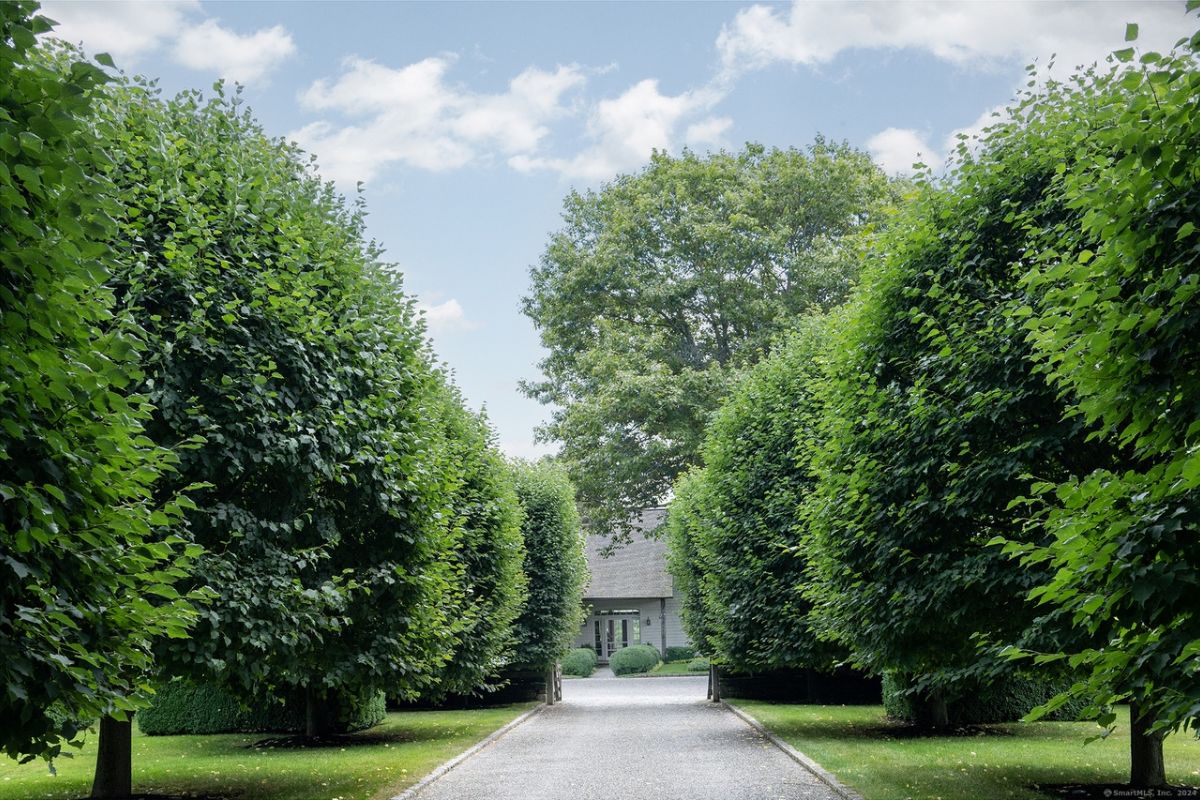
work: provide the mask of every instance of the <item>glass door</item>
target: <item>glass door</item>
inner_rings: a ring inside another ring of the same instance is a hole
[[[606,661],[610,659],[612,654],[621,649],[639,643],[640,639],[640,618],[636,615],[623,615],[621,616],[606,616],[596,622],[599,629],[602,648],[597,651],[601,659]]]

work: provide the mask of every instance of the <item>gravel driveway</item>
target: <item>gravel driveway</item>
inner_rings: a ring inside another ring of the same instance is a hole
[[[705,677],[658,678],[590,678],[564,681],[564,702],[539,713],[420,791],[416,800],[771,800],[778,798],[836,800],[836,794],[729,711],[705,700]]]

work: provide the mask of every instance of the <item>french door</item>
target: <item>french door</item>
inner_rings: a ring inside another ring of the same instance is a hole
[[[594,630],[596,642],[596,651],[601,661],[608,661],[613,653],[625,647],[640,643],[640,620],[637,614],[628,615],[604,615],[597,618],[594,622]]]

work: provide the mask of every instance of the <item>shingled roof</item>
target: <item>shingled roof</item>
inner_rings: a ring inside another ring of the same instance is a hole
[[[607,535],[587,536],[586,554],[592,579],[584,593],[585,599],[653,598],[673,596],[673,582],[666,565],[667,544],[664,538],[648,539],[640,532],[654,529],[661,523],[665,515],[664,508],[651,508],[643,511],[630,543],[621,546],[605,559],[599,553],[611,541]]]

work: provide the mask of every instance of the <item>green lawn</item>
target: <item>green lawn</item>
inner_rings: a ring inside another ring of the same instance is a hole
[[[136,732],[133,744],[134,792],[211,796],[241,800],[378,800],[394,796],[435,768],[536,704],[528,703],[490,709],[462,711],[417,711],[393,713],[378,727],[348,737],[344,745],[307,749],[259,749],[252,746],[271,734],[148,737]],[[89,793],[94,764],[94,738],[73,758],[56,760],[57,777],[49,775],[44,761],[21,765],[0,756],[0,800],[64,799],[84,797]]]
[[[1093,723],[1023,723],[983,727],[979,736],[905,737],[903,726],[887,723],[879,706],[804,706],[737,700],[736,704],[869,800],[979,800],[983,798],[1045,798],[1030,788],[1034,784],[1095,783],[1120,783],[1128,781],[1127,713],[1122,711],[1117,732],[1111,738],[1085,745],[1083,740],[1098,730]],[[1178,735],[1166,740],[1165,753],[1168,780],[1174,784],[1200,785],[1200,743],[1194,737]]]
[[[689,672],[686,667],[691,659],[687,660],[660,663],[648,672],[644,673],[635,673],[618,676],[625,678],[640,678],[660,676],[706,676],[708,671],[700,672]]]

